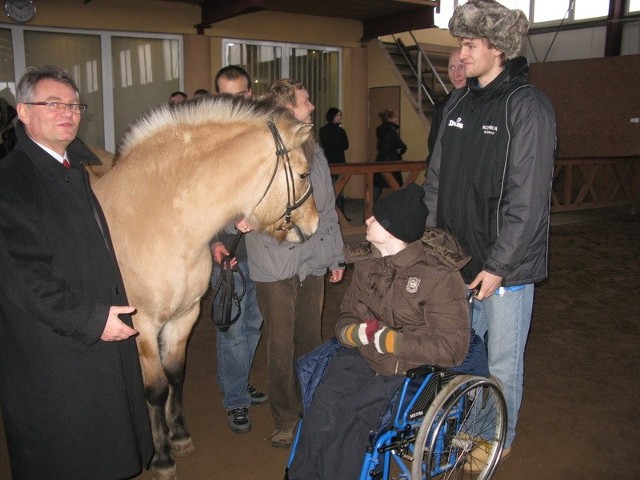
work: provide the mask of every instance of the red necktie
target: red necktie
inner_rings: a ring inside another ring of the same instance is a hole
[[[65,158],[64,158],[62,162],[63,166],[66,168],[70,168],[70,166],[71,166],[69,161]]]

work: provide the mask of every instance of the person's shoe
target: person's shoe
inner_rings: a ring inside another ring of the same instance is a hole
[[[248,408],[243,407],[239,407],[234,409],[228,410],[228,423],[231,429],[235,433],[246,433],[251,431],[251,424],[250,419],[248,413]]]
[[[271,446],[275,448],[290,448],[292,444],[293,440],[293,429],[281,430],[276,429],[273,434],[270,440]]]
[[[260,391],[254,387],[250,384],[247,384],[247,391],[250,397],[251,404],[255,406],[257,405],[261,405],[267,402],[269,398],[268,395]]]
[[[465,472],[478,473],[482,471],[485,467],[488,459],[492,444],[486,441],[481,441],[483,442],[473,448],[469,454],[463,467]],[[511,452],[511,447],[503,449],[500,460],[503,460],[509,456]]]

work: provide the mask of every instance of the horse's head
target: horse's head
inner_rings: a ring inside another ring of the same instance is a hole
[[[299,122],[285,110],[276,110],[272,121],[267,122],[274,142],[273,170],[263,197],[253,211],[250,219],[251,223],[258,225],[258,229],[270,234],[280,241],[302,242],[316,231],[319,219],[312,193],[312,187],[310,179],[310,167],[307,157],[312,157],[312,125]]]

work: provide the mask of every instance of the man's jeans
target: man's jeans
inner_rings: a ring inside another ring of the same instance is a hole
[[[246,281],[246,291],[241,302],[241,313],[237,321],[225,332],[216,329],[217,362],[218,368],[218,380],[220,389],[223,394],[223,405],[228,410],[242,407],[249,408],[251,400],[247,391],[247,385],[252,364],[261,333],[260,329],[263,320],[257,305],[255,285],[249,277],[248,262],[238,262],[238,267],[242,272]],[[216,283],[220,274],[220,267],[215,261],[212,276],[212,286]],[[241,291],[241,281],[239,273],[234,273],[236,291]],[[232,319],[236,315],[237,307],[233,307],[231,315]]]
[[[474,301],[472,312],[472,326],[478,335],[484,338],[487,346],[488,354],[489,368],[492,375],[499,380],[507,405],[508,425],[505,448],[511,445],[515,436],[515,431],[523,390],[524,353],[531,320],[534,291],[534,284],[528,284],[523,289],[515,291],[505,291],[502,296],[495,294],[482,301]]]
[[[296,277],[284,280],[271,282],[255,282],[259,307],[264,316],[267,346],[270,406],[276,430],[293,430],[302,411],[301,394],[294,362],[299,357],[311,351],[321,344],[321,317],[324,298],[324,276],[308,275],[302,282]]]

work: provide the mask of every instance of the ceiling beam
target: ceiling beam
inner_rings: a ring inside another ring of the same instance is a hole
[[[258,11],[268,9],[265,0],[218,0],[205,2],[201,7],[201,25],[210,25],[230,18]]]
[[[381,36],[408,31],[435,27],[434,22],[434,8],[421,8],[414,11],[395,15],[368,20],[363,22],[363,39],[364,41]]]

